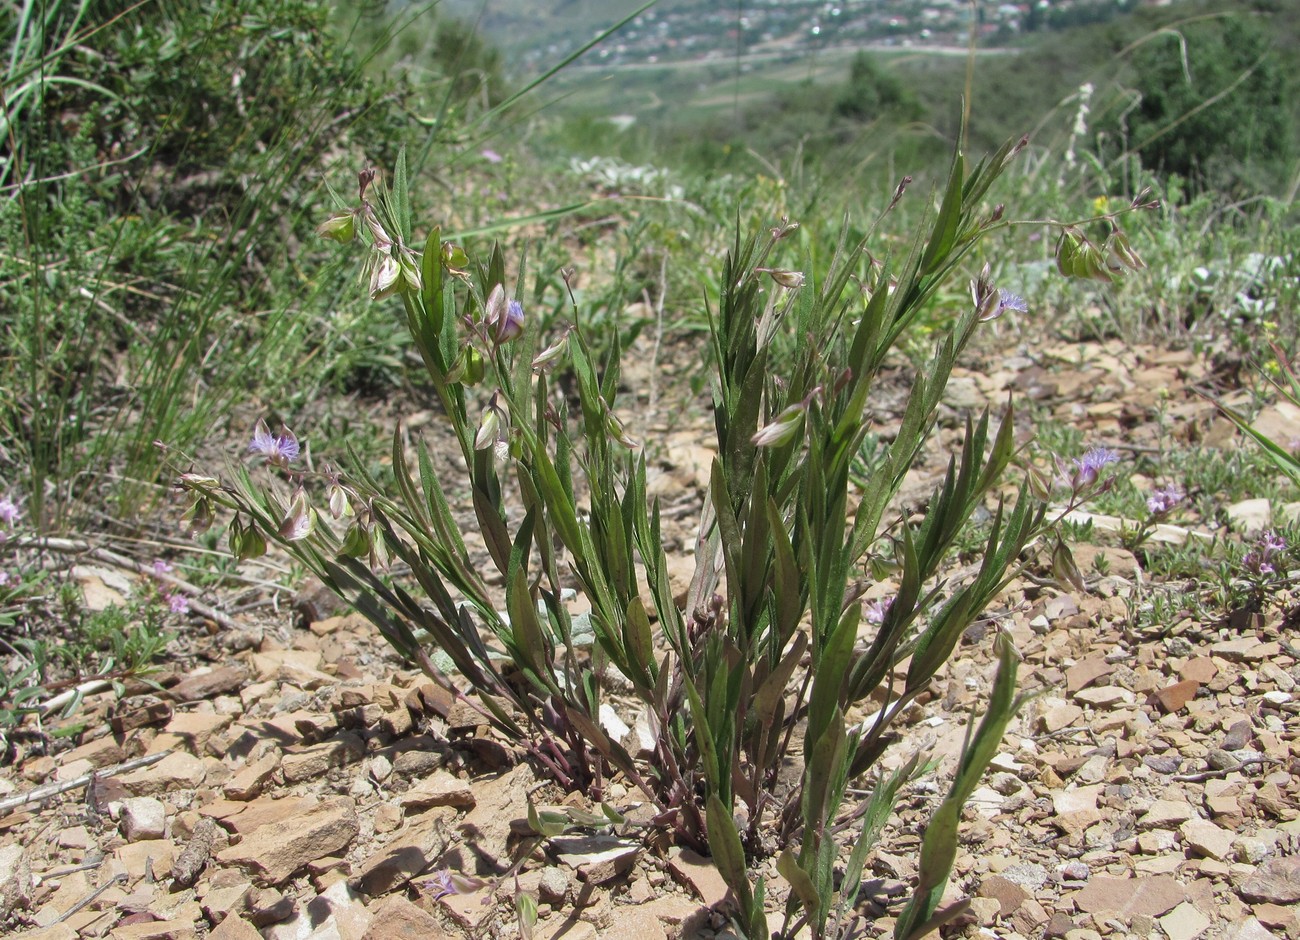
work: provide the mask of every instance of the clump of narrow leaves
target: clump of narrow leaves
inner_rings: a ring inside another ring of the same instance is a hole
[[[619,774],[657,808],[655,823],[712,856],[737,899],[736,926],[753,939],[769,936],[765,883],[752,875],[754,861],[773,854],[790,888],[783,935],[806,924],[815,939],[852,933],[863,864],[881,837],[901,788],[933,765],[915,754],[890,774],[878,771],[896,721],[956,651],[960,638],[1016,573],[1027,546],[1047,529],[1046,502],[1026,480],[1008,503],[998,497],[978,569],[965,580],[944,581],[939,574],[972,514],[999,492],[1015,455],[1012,410],[967,420],[964,441],[919,521],[887,521],[887,509],[931,433],[952,367],[983,322],[1025,303],[980,275],[972,284],[972,301],[914,377],[897,435],[861,472],[872,388],[887,356],[983,237],[1002,226],[1002,208],[984,212],[980,202],[1024,141],[972,166],[957,152],[936,210],[905,253],[880,265],[859,245],[842,244],[822,279],[781,266],[793,222],[736,243],[723,265],[717,309],[710,309],[717,452],[699,525],[695,575],[684,606],[673,599],[658,503],[647,495],[645,455],[617,417],[621,350],[596,363],[576,304],[573,325],[546,346],[515,299],[499,249],[477,264],[434,230],[413,249],[404,166],[399,162],[391,192],[363,173],[358,206],[322,227],[331,238],[365,240],[371,292],[400,298],[411,336],[465,465],[475,519],[503,598],[468,549],[427,446],[417,439],[410,459],[402,430],[394,434],[391,482],[334,470],[320,476],[279,465],[280,481],[258,482],[243,468],[228,483],[191,473],[181,479],[196,499],[192,519],[206,524],[221,506],[235,513],[232,546],[244,555],[277,541],[375,624],[394,647],[454,694],[471,702],[561,784],[601,800],[610,774]],[[899,940],[922,935],[949,915],[937,907],[956,853],[958,816],[1019,704],[1014,690],[1017,655],[1008,637],[993,633],[998,668],[990,700],[923,840],[918,890],[899,918]],[[629,751],[600,721],[605,669],[618,670],[639,700],[654,746]],[[893,601],[864,603],[876,571],[892,573]],[[410,577],[389,577],[387,560],[400,560]],[[788,757],[800,772],[781,773]]]

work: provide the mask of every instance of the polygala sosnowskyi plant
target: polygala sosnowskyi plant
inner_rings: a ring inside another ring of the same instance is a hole
[[[358,206],[322,225],[322,235],[366,245],[365,277],[372,295],[400,297],[410,335],[465,463],[478,531],[505,598],[489,588],[483,563],[464,538],[426,445],[416,439],[413,466],[400,428],[393,438],[391,485],[362,472],[291,470],[297,439],[259,424],[251,447],[276,472],[237,467],[229,484],[191,471],[179,479],[194,498],[190,527],[211,522],[219,506],[233,512],[232,549],[250,557],[275,540],[368,618],[397,650],[519,744],[559,783],[601,801],[615,772],[656,807],[655,824],[711,855],[737,900],[735,925],[751,938],[769,937],[764,880],[752,875],[754,861],[772,855],[790,888],[782,936],[806,924],[815,939],[851,934],[865,859],[884,829],[901,787],[933,766],[918,754],[888,774],[877,768],[894,724],[953,654],[962,635],[1021,568],[1026,548],[1050,527],[1040,480],[997,504],[978,571],[966,581],[942,581],[938,572],[973,513],[999,488],[1016,452],[1011,411],[967,420],[964,440],[919,522],[886,523],[887,510],[932,430],[950,371],[982,322],[1027,307],[1021,298],[992,284],[987,267],[971,284],[972,302],[915,377],[897,434],[864,479],[856,467],[871,426],[866,407],[885,357],[985,236],[1002,227],[1002,208],[980,209],[988,189],[1025,144],[1021,140],[971,167],[957,152],[936,210],[905,255],[874,264],[864,245],[842,244],[823,279],[775,264],[796,224],[785,220],[760,237],[738,238],[723,265],[717,309],[710,309],[717,447],[696,544],[697,567],[683,606],[673,599],[658,503],[646,494],[646,458],[617,415],[621,354],[616,336],[605,362],[596,364],[576,301],[572,325],[547,348],[510,286],[499,248],[477,263],[433,229],[420,251],[412,250],[405,164],[399,161],[390,191],[372,170],[361,174]],[[1020,703],[1014,688],[1018,657],[1008,636],[995,634],[997,673],[986,713],[970,736],[953,784],[925,831],[917,892],[898,917],[899,940],[925,934],[948,916],[937,909],[956,853],[959,814]],[[654,742],[614,738],[600,717],[608,668],[630,683]],[[1065,474],[1075,506],[1098,487],[1106,457],[1093,452]],[[888,601],[866,599],[873,572],[893,569]],[[806,340],[777,357],[773,340],[782,332]],[[798,779],[779,772],[788,754],[800,754]],[[384,573],[391,558],[410,568],[401,581]],[[575,406],[552,374],[571,375]],[[533,813],[539,838],[559,825]],[[607,825],[624,817],[606,805]]]

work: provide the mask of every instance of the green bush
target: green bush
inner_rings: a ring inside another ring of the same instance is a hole
[[[1267,189],[1283,183],[1290,167],[1296,130],[1293,81],[1279,54],[1272,49],[1266,21],[1237,14],[1200,21],[1161,31],[1140,47],[1133,56],[1132,67],[1136,75],[1137,107],[1127,119],[1127,147],[1141,155],[1144,164],[1164,173],[1182,175],[1198,189]]]
[[[9,133],[0,142],[0,182],[12,197],[0,203],[0,293],[8,308],[0,339],[0,434],[17,445],[0,453],[0,478],[28,493],[33,524],[42,529],[67,525],[79,516],[82,496],[124,500],[122,516],[148,494],[158,471],[152,441],[161,437],[186,448],[206,434],[255,373],[266,387],[300,382],[289,370],[293,360],[309,357],[320,337],[291,316],[304,296],[338,292],[341,280],[327,275],[307,285],[294,262],[312,227],[304,207],[320,203],[322,169],[359,139],[376,159],[394,151],[393,101],[382,88],[363,81],[357,66],[327,31],[327,5],[311,0],[273,2],[188,0],[155,8],[121,3],[48,3],[30,18],[8,5],[0,16],[8,65],[4,92]],[[97,489],[106,478],[116,480],[105,495]]]

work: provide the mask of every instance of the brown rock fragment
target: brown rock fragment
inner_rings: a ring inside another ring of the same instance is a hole
[[[322,857],[341,853],[358,834],[359,824],[352,801],[345,798],[326,800],[304,812],[258,826],[242,842],[219,853],[218,858],[224,864],[234,864],[251,872],[262,884],[277,885],[289,879],[296,871],[309,862]]]
[[[262,940],[261,933],[247,920],[241,916],[228,916],[215,928],[208,935],[208,940]]]
[[[31,903],[33,891],[33,876],[22,846],[16,843],[0,848],[0,919],[7,917],[13,911],[27,908]]]
[[[435,918],[399,894],[386,899],[373,910],[374,917],[362,940],[445,940],[446,935]]]
[[[223,791],[228,800],[243,801],[252,800],[259,796],[272,778],[280,763],[279,754],[273,752],[246,766],[241,770],[224,786]]]
[[[1179,676],[1183,680],[1195,681],[1203,685],[1208,683],[1218,674],[1218,668],[1211,658],[1205,657],[1196,657],[1186,661],[1178,671]]]
[[[1150,699],[1166,713],[1178,712],[1194,699],[1200,688],[1200,683],[1194,680],[1184,680],[1163,688],[1153,693]]]
[[[712,861],[689,849],[676,847],[669,854],[668,867],[675,880],[688,887],[709,907],[719,904],[726,898],[729,889]]]
[[[332,768],[345,766],[365,757],[365,744],[357,734],[346,732],[320,744],[290,749],[281,760],[281,768],[286,782],[292,784],[324,775]]]
[[[203,783],[206,772],[201,760],[182,750],[169,755],[154,765],[142,768],[118,780],[127,794],[133,796],[161,796],[178,790],[195,789]]]
[[[201,906],[210,923],[217,924],[229,918],[231,914],[245,910],[247,900],[253,888],[250,882],[244,881],[235,884],[209,888],[203,898]]]
[[[259,928],[283,921],[293,915],[296,905],[294,899],[273,888],[254,889],[247,899],[248,920],[255,926]]]
[[[1239,886],[1238,894],[1247,901],[1284,905],[1300,902],[1300,857],[1291,856],[1270,858],[1256,868]]]
[[[979,897],[998,901],[999,906],[998,915],[1004,918],[1009,917],[1019,909],[1030,897],[1029,893],[1020,885],[1000,875],[995,875],[985,879],[980,885],[977,892]]]
[[[205,673],[189,675],[166,692],[173,701],[182,702],[196,701],[238,691],[248,679],[248,671],[238,664],[215,669]]]
[[[1095,877],[1073,897],[1078,909],[1089,913],[1114,912],[1123,917],[1143,913],[1156,918],[1175,908],[1187,898],[1185,888],[1169,874],[1141,878]]]
[[[361,866],[352,883],[365,893],[372,896],[383,895],[403,885],[429,868],[446,849],[448,841],[442,817],[440,813],[430,813],[427,818],[418,820],[412,827],[369,857]]]
[[[473,808],[476,803],[473,787],[466,781],[462,780],[443,770],[438,770],[430,777],[419,781],[399,798],[402,807],[408,810],[429,808],[441,806],[450,806],[465,809]]]
[[[196,940],[197,933],[193,922],[177,919],[160,921],[133,923],[116,927],[111,934],[113,940]]]
[[[1066,687],[1068,693],[1073,694],[1091,685],[1100,679],[1108,676],[1116,671],[1116,665],[1106,662],[1105,653],[1095,653],[1086,657],[1066,670]]]
[[[1262,925],[1292,934],[1300,928],[1300,915],[1293,906],[1286,906],[1270,903],[1260,903],[1252,906],[1252,912]]]

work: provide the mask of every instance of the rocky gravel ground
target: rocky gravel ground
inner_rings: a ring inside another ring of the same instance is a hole
[[[709,860],[670,844],[645,824],[651,812],[616,778],[605,797],[628,814],[629,823],[536,840],[527,824],[528,804],[592,808],[535,773],[520,750],[493,736],[480,718],[394,659],[370,625],[355,613],[300,618],[288,614],[211,628],[155,676],[158,685],[88,696],[78,717],[89,729],[62,749],[29,750],[0,777],[0,933],[29,940],[112,937],[127,940],[397,940],[401,938],[518,937],[515,897],[524,891],[538,900],[537,938],[726,938],[727,889]],[[944,759],[937,774],[910,787],[869,867],[862,903],[865,936],[892,936],[893,919],[913,882],[919,833],[945,786],[972,712],[989,691],[993,629],[1010,632],[1024,657],[1022,685],[1039,692],[1016,721],[969,808],[949,896],[970,906],[946,931],[952,936],[1084,940],[1102,937],[1257,940],[1300,937],[1300,692],[1300,657],[1283,610],[1144,630],[1134,612],[1151,589],[1138,558],[1107,538],[1100,518],[1095,545],[1078,547],[1079,566],[1090,575],[1087,594],[1067,595],[1029,575],[1013,583],[908,717],[897,760],[923,746]],[[1100,443],[1149,446],[1156,401],[1175,432],[1225,447],[1241,445],[1208,404],[1185,391],[1205,373],[1191,356],[1092,343],[1051,355],[1018,355],[953,383],[952,413],[1005,398],[1008,387],[1076,423]],[[656,463],[666,495],[697,502],[709,435],[700,429],[662,428],[667,444]],[[639,715],[615,693],[610,720],[635,740]],[[1267,524],[1267,506],[1242,505],[1229,514],[1245,532]],[[927,492],[945,463],[937,451],[908,491]],[[1199,527],[1193,518],[1158,535],[1176,541]],[[772,865],[764,872],[779,899],[784,891]]]

